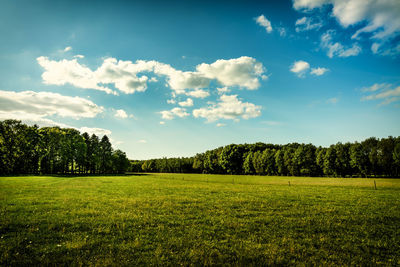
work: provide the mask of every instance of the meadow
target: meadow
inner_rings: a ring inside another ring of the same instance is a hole
[[[376,190],[373,179],[243,176],[187,174],[143,174],[139,175],[71,177],[35,176],[0,177],[0,266],[40,265],[164,265],[168,266],[189,265],[400,265],[400,179],[376,179]]]

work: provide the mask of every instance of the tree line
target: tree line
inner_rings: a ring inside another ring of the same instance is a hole
[[[400,177],[400,137],[391,137],[379,139],[372,137],[361,142],[347,143],[339,143],[326,147],[317,147],[312,144],[306,144],[292,143],[284,145],[278,145],[261,143],[249,144],[233,144],[204,152],[189,158],[167,158],[138,161],[131,161],[131,171],[142,172],[168,172],[179,173],[183,172],[192,173],[229,174],[296,176],[319,176],[342,177]]]
[[[94,134],[90,135],[86,132],[82,134],[77,129],[54,127],[45,127],[39,128],[37,125],[31,126],[24,124],[17,120],[0,121],[0,175],[25,174],[100,174],[123,173],[131,166],[128,159],[123,151],[113,149],[108,137],[105,135],[100,139]]]

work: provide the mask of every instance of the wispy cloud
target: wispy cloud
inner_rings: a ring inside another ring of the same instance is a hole
[[[366,88],[361,91],[365,92],[373,93],[372,94],[363,96],[361,99],[363,101],[382,100],[381,101],[379,105],[387,105],[391,103],[396,102],[400,100],[400,86],[393,88],[392,85],[388,84],[375,84],[370,87],[364,87]]]
[[[272,25],[271,27],[271,22],[263,15],[261,15],[255,18],[257,24],[265,28],[265,29],[267,33],[271,33],[273,30]]]

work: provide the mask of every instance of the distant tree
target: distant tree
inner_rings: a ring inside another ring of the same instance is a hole
[[[266,175],[274,175],[276,174],[275,159],[275,149],[272,149],[268,148],[264,150],[262,154],[262,160],[264,167],[264,171]]]
[[[235,144],[230,144],[232,145],[225,146],[222,150],[219,159],[219,163],[224,170],[229,174],[238,174],[242,173],[243,159],[243,153],[240,146],[239,146]]]
[[[277,174],[282,175],[287,175],[288,173],[286,166],[285,167],[284,153],[283,149],[279,149],[281,150],[276,151],[275,156],[275,165],[277,170]]]
[[[330,176],[336,176],[337,172],[336,167],[336,150],[334,145],[332,145],[328,148],[327,149],[324,158],[324,166],[323,171],[325,175]]]
[[[363,177],[367,176],[369,161],[368,154],[364,152],[363,146],[359,143],[355,142],[357,143],[352,144],[350,148],[350,163],[352,167],[356,170],[356,172]]]
[[[253,152],[249,152],[247,155],[243,164],[243,169],[245,174],[255,174],[255,172],[253,164]]]
[[[336,157],[335,162],[336,171],[339,176],[344,177],[347,175],[351,175],[352,174],[352,170],[350,162],[351,161],[350,156],[350,147],[351,147],[350,143],[343,144],[338,142],[335,146]]]
[[[118,149],[112,152],[112,161],[113,171],[114,173],[118,173],[120,174],[125,173],[130,165],[130,163],[126,155],[126,153]]]
[[[324,163],[326,152],[327,149],[325,148],[319,147],[316,152],[316,163],[318,174],[322,176],[323,174],[324,176]]]

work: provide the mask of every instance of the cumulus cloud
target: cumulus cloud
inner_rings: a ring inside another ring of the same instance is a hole
[[[192,91],[186,92],[187,97],[188,96],[190,96],[196,98],[200,98],[202,99],[208,97],[210,95],[209,92],[206,91],[201,89],[197,89]]]
[[[175,104],[176,102],[176,100],[174,99],[168,99],[167,102],[169,104]]]
[[[115,110],[114,117],[119,118],[125,119],[129,117],[129,118],[133,118],[135,117],[131,114],[129,115],[122,109],[118,109],[120,110]]]
[[[295,24],[296,28],[295,27],[296,32],[307,31],[315,29],[316,30],[320,29],[323,25],[322,22],[316,22],[310,17],[303,17],[297,20],[296,20]]]
[[[128,118],[128,116],[126,112],[124,110],[120,109],[118,110],[116,110],[114,116],[118,118]]]
[[[42,92],[24,91],[20,92],[8,91],[4,91],[0,90],[0,120],[11,119],[16,119],[28,124],[37,124],[43,127],[52,127],[56,126],[64,128],[73,128],[79,130],[81,133],[86,132],[100,136],[105,135],[110,135],[112,131],[102,128],[76,127],[55,121],[49,117],[55,116],[66,117],[70,117],[74,119],[87,118],[93,118],[99,113],[103,112],[104,108],[95,104],[89,100],[83,98],[77,97],[64,96],[56,93],[46,92]]]
[[[56,93],[46,92],[42,92],[24,91],[20,92],[8,91],[0,91],[0,110],[2,118],[7,117],[9,118],[24,119],[31,117],[40,118],[44,118],[55,115],[62,117],[71,117],[75,119],[84,118],[92,118],[104,111],[103,107],[97,105],[91,101],[83,98],[77,97],[64,96]]]
[[[302,78],[306,76],[310,69],[310,65],[308,62],[301,60],[297,61],[295,61],[290,67],[290,71],[294,73],[299,77]],[[315,68],[311,68],[311,69],[310,73],[313,75],[320,76],[326,73],[329,69],[321,67],[317,67]]]
[[[161,76],[165,76],[168,86],[178,94],[189,94],[195,97],[205,97],[206,93],[200,90],[209,86],[210,82],[214,80],[224,86],[236,86],[252,90],[256,89],[260,86],[259,79],[264,77],[265,69],[261,63],[250,57],[243,56],[239,58],[226,60],[218,60],[211,64],[203,63],[197,66],[195,71],[185,71],[177,70],[169,65],[155,61],[150,61],[138,60],[135,62],[118,60],[114,58],[109,58],[105,59],[100,67],[93,71],[84,65],[79,63],[76,58],[69,60],[64,59],[59,61],[50,60],[46,57],[38,57],[37,61],[45,70],[42,76],[44,83],[48,84],[63,85],[68,83],[80,88],[100,90],[109,93],[116,93],[109,88],[104,86],[106,84],[114,84],[115,88],[124,93],[128,94],[146,91],[148,81],[157,81],[155,77],[150,78],[142,73],[144,72]],[[194,91],[186,92],[189,89]]]
[[[216,126],[219,127],[223,127],[227,125],[223,123],[222,123],[217,123]]]
[[[164,121],[160,121],[159,123],[160,125],[164,125],[166,123]]]
[[[110,130],[101,128],[95,128],[85,127],[81,127],[79,128],[75,128],[78,130],[82,133],[86,132],[90,135],[94,134],[100,137],[101,137],[105,135],[110,136],[112,132]]]
[[[324,5],[332,5],[333,9],[332,10],[333,15],[338,21],[342,27],[347,28],[351,26],[357,29],[352,36],[352,39],[358,39],[363,34],[368,33],[370,34],[370,38],[382,44],[398,36],[400,32],[400,1],[396,0],[313,0],[293,0],[293,7],[298,10],[304,9],[309,10],[321,7]],[[397,49],[389,48],[390,53],[385,54],[392,54],[400,51],[395,50]]]
[[[257,24],[265,28],[265,29],[267,33],[271,33],[273,30],[271,24],[271,22],[263,15],[258,16],[260,17],[255,18]]]
[[[72,49],[72,47],[70,46],[66,46],[68,47],[65,47],[63,51],[66,52],[73,50]]]
[[[204,118],[209,122],[215,121],[219,119],[230,119],[238,121],[240,118],[247,119],[257,117],[261,115],[261,106],[257,106],[251,103],[243,102],[237,98],[237,95],[222,95],[219,99],[220,101],[216,104],[212,104],[207,107],[193,110],[193,116],[197,118],[199,117]]]
[[[221,94],[227,93],[231,91],[231,90],[226,87],[221,87],[223,88],[217,88],[218,93]]]
[[[50,60],[46,57],[38,57],[37,60],[40,66],[42,66],[45,70],[42,75],[42,79],[45,84],[62,85],[69,83],[78,88],[93,89],[103,91],[109,94],[114,93],[111,89],[98,85],[99,81],[96,76],[94,72],[84,65],[77,62],[77,59],[56,61]]]
[[[225,60],[220,59],[211,64],[202,63],[196,67],[197,71],[206,77],[212,79],[216,79],[221,85],[226,86],[237,86],[251,90],[257,89],[260,85],[259,78],[263,76],[265,69],[261,63],[250,57],[243,56],[235,59]]]
[[[370,87],[366,87],[363,91],[364,92],[372,92],[373,94],[368,95],[361,98],[362,101],[379,100],[383,101],[379,104],[382,105],[386,105],[400,100],[400,85],[395,88],[390,84],[375,84]]]
[[[190,107],[194,105],[192,104],[194,104],[192,99],[190,98],[189,98],[186,100],[178,103],[178,104],[183,107]]]
[[[81,59],[85,57],[82,55],[75,55],[74,58],[80,58]]]
[[[292,65],[290,69],[290,71],[294,73],[299,77],[304,77],[306,73],[309,69],[310,68],[310,64],[308,62],[301,60],[297,61],[295,61]]]
[[[321,67],[316,67],[318,68],[311,68],[311,72],[310,73],[317,76],[321,76],[322,75],[328,71],[329,71],[329,69]]]
[[[182,118],[190,115],[186,111],[186,109],[178,107],[176,107],[170,110],[162,111],[159,113],[161,114],[163,119],[167,120],[171,120],[176,117],[178,117]]]
[[[345,48],[341,43],[337,42],[333,42],[333,37],[332,37],[335,33],[335,31],[331,30],[329,30],[321,36],[321,47],[327,50],[327,56],[331,58],[335,56],[342,57],[356,56],[357,55],[362,51],[361,47],[356,43],[353,44],[352,47]]]

